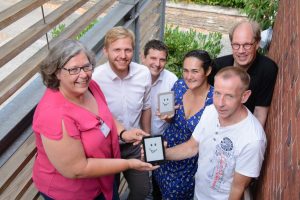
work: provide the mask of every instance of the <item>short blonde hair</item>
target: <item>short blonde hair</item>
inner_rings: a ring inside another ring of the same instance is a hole
[[[229,79],[235,76],[240,78],[241,82],[242,83],[241,88],[243,91],[243,92],[247,90],[249,88],[250,82],[250,75],[244,70],[238,67],[229,66],[224,68],[223,68],[217,72],[216,76],[215,74],[215,80],[217,76],[218,77],[219,77],[226,80],[227,79]]]
[[[107,32],[105,38],[104,43],[104,47],[107,48],[109,47],[109,45],[119,39],[128,38],[130,38],[132,41],[132,46],[134,49],[135,43],[135,36],[133,32],[129,29],[127,29],[121,26],[116,26],[118,27],[114,27]]]

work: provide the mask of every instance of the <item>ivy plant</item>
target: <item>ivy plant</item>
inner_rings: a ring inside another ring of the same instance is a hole
[[[62,32],[64,31],[66,27],[63,23],[56,26],[52,29],[51,34],[52,38],[54,38],[58,37],[61,33]],[[75,37],[76,40],[78,40],[83,36],[85,35],[87,31],[91,29],[98,21],[98,19],[93,20],[88,26],[87,26],[77,35]]]
[[[58,37],[61,33],[62,32],[65,30],[65,24],[59,24],[59,25],[54,27],[51,32],[52,39],[53,38],[54,38]]]

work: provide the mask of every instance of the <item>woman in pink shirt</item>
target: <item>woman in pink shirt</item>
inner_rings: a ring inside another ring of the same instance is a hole
[[[118,135],[121,134],[121,139],[126,141],[139,140],[144,133],[140,131],[118,131],[116,127],[114,119],[107,106],[104,95],[98,85],[91,79],[95,63],[95,59],[91,54],[80,42],[73,40],[65,40],[57,45],[50,51],[48,56],[40,66],[43,82],[47,88],[45,93],[35,111],[33,122],[33,128],[36,138],[37,154],[33,170],[33,180],[37,188],[45,199],[80,199],[84,200],[95,199],[112,199],[113,193],[114,174],[128,169],[149,170],[157,169],[150,164],[145,163],[137,159],[133,159],[125,160],[120,158]]]

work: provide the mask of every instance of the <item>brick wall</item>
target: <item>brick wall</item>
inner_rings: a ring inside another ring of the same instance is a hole
[[[300,40],[300,0],[281,0],[279,4],[279,9],[274,28],[272,43],[270,49],[269,56],[277,62],[279,67],[279,71],[271,108],[267,123],[266,132],[268,140],[268,148],[266,153],[266,157],[257,193],[256,192],[257,199],[270,200],[296,200],[300,199]]]

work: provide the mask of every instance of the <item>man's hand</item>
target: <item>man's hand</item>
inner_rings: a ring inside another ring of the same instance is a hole
[[[133,143],[133,145],[135,145],[139,144],[144,136],[149,136],[151,135],[147,133],[140,129],[134,128],[135,129],[126,130],[122,135],[122,139],[125,140],[126,143]]]

